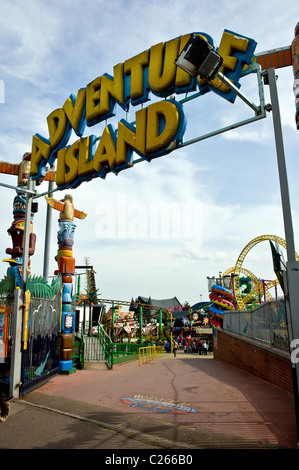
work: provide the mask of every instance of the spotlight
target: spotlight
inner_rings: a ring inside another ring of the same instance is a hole
[[[194,77],[198,75],[203,79],[210,81],[215,77],[223,62],[223,58],[215,52],[214,47],[207,42],[203,37],[195,33],[192,33],[190,38],[175,62],[175,64],[186,72]]]

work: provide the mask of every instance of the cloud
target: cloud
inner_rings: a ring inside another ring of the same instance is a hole
[[[234,262],[244,245],[259,234],[272,233],[283,236],[283,228],[273,135],[272,115],[268,114],[264,120],[178,150],[150,163],[138,163],[131,169],[83,184],[76,189],[53,193],[58,200],[68,191],[73,194],[76,207],[88,214],[87,219],[76,221],[74,255],[79,265],[88,256],[97,271],[97,284],[104,297],[128,299],[132,296],[145,295],[161,298],[176,295],[182,301],[196,302],[201,294],[207,295],[207,277],[224,270]],[[5,83],[5,103],[0,105],[1,138],[0,143],[1,160],[19,162],[23,153],[30,149],[32,137],[37,132],[48,138],[47,117],[51,111],[62,106],[69,95],[104,73],[113,73],[113,66],[158,43],[192,31],[207,32],[219,44],[224,28],[251,37],[258,42],[256,51],[260,52],[291,44],[297,11],[293,1],[285,0],[283,12],[279,0],[271,2],[272,11],[279,11],[279,15],[269,15],[267,3],[259,0],[253,9],[245,2],[220,1],[216,9],[206,0],[199,6],[195,0],[161,2],[157,0],[147,3],[131,0],[102,1],[54,0],[50,2],[31,0],[24,2],[14,0],[3,4],[0,22],[1,50],[0,78]],[[188,120],[186,140],[253,115],[238,99],[233,106],[214,94],[210,93],[184,106]],[[297,192],[298,170],[297,159],[298,134],[294,126],[293,77],[291,68],[278,70],[278,85],[282,121],[286,142],[295,233],[297,228],[299,210]],[[31,261],[34,272],[40,274],[43,268],[46,209],[46,200],[42,196],[39,200],[39,211],[34,218],[34,229],[38,238],[38,248]],[[0,248],[4,258],[11,241],[6,231],[12,220],[13,190],[0,188],[0,206],[3,224]],[[255,274],[274,277],[266,244],[253,250],[247,260]],[[53,210],[51,233],[50,272],[56,269],[55,255],[57,250],[57,215]],[[242,91],[256,102],[257,97],[256,76],[242,77]],[[101,135],[101,126],[86,129],[86,134]],[[16,184],[12,177],[1,175],[1,181]],[[38,189],[38,193],[46,192],[47,186],[44,182]],[[0,273],[4,274],[7,266],[2,262]],[[266,88],[266,102],[270,93]]]

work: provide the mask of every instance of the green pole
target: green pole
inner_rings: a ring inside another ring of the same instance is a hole
[[[159,338],[161,341],[162,337],[162,308],[160,308],[159,311]]]
[[[140,304],[139,309],[139,315],[140,331],[140,344],[143,344],[142,337],[142,307]]]
[[[83,333],[85,336],[85,331],[86,315],[86,301],[84,298],[83,305]]]
[[[112,302],[112,314],[111,329],[111,337],[113,343],[114,341],[114,317],[115,313],[114,306],[114,302]]]
[[[78,299],[80,295],[81,283],[81,278],[82,277],[78,276],[78,280],[77,291],[77,297]]]

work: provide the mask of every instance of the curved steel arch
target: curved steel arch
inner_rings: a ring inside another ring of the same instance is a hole
[[[235,298],[239,310],[245,310],[246,306],[246,303],[250,301],[256,294],[263,291],[263,283],[254,275],[250,271],[244,269],[242,266],[244,260],[249,251],[256,245],[264,241],[273,241],[278,243],[286,249],[286,244],[285,240],[281,238],[274,235],[261,235],[252,240],[244,247],[239,256],[236,263],[234,268],[230,268],[223,273],[223,277],[227,272],[235,274],[234,280],[234,284]],[[242,271],[244,274],[246,270],[247,274],[251,278],[256,282],[258,287],[247,296],[242,299],[240,288],[239,278]],[[269,299],[273,298],[269,294],[268,290],[279,283],[275,280],[267,284],[266,289],[266,297]],[[299,257],[297,253],[296,254],[297,261],[299,261]]]

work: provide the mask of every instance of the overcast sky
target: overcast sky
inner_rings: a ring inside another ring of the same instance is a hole
[[[177,150],[150,163],[143,162],[130,169],[82,184],[76,189],[53,193],[58,200],[68,193],[72,193],[76,208],[88,214],[86,220],[76,220],[75,241],[73,251],[77,266],[83,263],[86,256],[97,271],[96,280],[101,297],[106,299],[129,300],[140,295],[157,299],[177,297],[181,303],[188,301],[191,305],[208,298],[207,276],[217,275],[234,265],[243,247],[258,235],[270,234],[285,238],[282,214],[272,117],[268,112],[266,119]],[[32,136],[37,133],[48,139],[47,116],[55,109],[62,106],[67,98],[104,73],[113,74],[113,66],[130,58],[158,43],[195,31],[206,32],[219,45],[224,28],[257,41],[256,53],[290,45],[294,36],[294,27],[299,20],[298,7],[293,0],[280,1],[265,2],[258,0],[253,5],[246,1],[170,0],[144,2],[140,0],[84,0],[12,0],[8,2],[0,0],[0,94],[0,161],[19,163],[24,153],[31,150]],[[279,96],[296,247],[299,242],[299,224],[298,153],[299,133],[296,129],[292,67],[277,70]],[[186,135],[197,136],[251,117],[253,112],[238,98],[233,105],[212,92],[184,106],[187,119]],[[269,243],[265,241],[250,251],[243,265],[261,279],[275,279]],[[13,220],[12,207],[15,191],[0,186],[1,229],[0,250],[4,259],[12,241],[6,232]],[[39,201],[39,210],[34,219],[34,230],[37,235],[36,252],[31,261],[33,274],[43,274],[46,202],[43,196]],[[258,105],[257,83],[255,73],[241,79],[241,91]],[[51,232],[50,275],[56,268],[58,213],[53,213]],[[16,185],[16,177],[1,175],[0,182]],[[6,273],[7,263],[0,263],[0,277]],[[83,135],[99,134],[95,126]],[[38,187],[39,194],[47,190],[47,182]],[[270,101],[268,87],[265,87],[266,102]],[[159,216],[165,222],[161,226]]]

